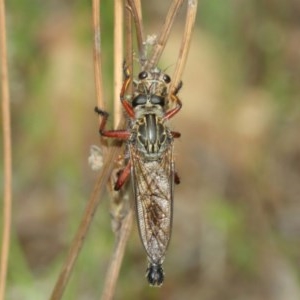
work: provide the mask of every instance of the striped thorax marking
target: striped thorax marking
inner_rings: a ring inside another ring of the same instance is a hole
[[[144,153],[151,154],[156,154],[160,152],[166,142],[167,138],[167,130],[163,123],[161,118],[159,118],[154,114],[146,114],[141,118],[137,120],[136,124],[137,140],[138,146]]]

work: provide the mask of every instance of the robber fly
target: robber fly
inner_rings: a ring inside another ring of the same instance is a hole
[[[177,94],[181,87],[181,82],[173,92],[169,93],[171,78],[156,67],[149,70],[140,72],[137,79],[133,80],[133,93],[129,99],[124,95],[131,80],[129,69],[124,64],[124,72],[125,78],[120,95],[121,102],[130,120],[129,130],[105,130],[108,117],[108,113],[96,107],[95,111],[102,116],[99,131],[102,136],[119,139],[126,140],[129,157],[128,163],[120,173],[115,185],[115,190],[119,190],[127,179],[131,175],[139,233],[149,261],[146,276],[150,285],[159,286],[163,283],[164,275],[162,264],[171,236],[174,183],[179,184],[179,178],[175,171],[173,153],[173,139],[180,137],[180,133],[172,131],[166,126],[166,121],[173,117],[181,108],[182,104]],[[168,109],[168,101],[175,103],[174,108]]]

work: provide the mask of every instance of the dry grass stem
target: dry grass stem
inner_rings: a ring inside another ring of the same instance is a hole
[[[179,53],[178,58],[173,76],[171,90],[178,85],[178,84],[181,79],[184,68],[185,67],[189,49],[190,47],[191,39],[196,17],[197,10],[198,0],[188,0],[188,4],[187,11],[185,27],[184,29],[183,36]]]
[[[121,228],[117,237],[115,247],[108,270],[106,276],[103,293],[102,292],[101,300],[109,300],[113,299],[113,297],[116,286],[117,281],[125,250],[125,249],[131,230],[133,218],[133,212],[131,209],[124,218],[122,222]]]
[[[12,165],[11,142],[11,128],[9,96],[9,88],[8,75],[7,58],[6,35],[5,3],[5,0],[0,0],[0,33],[1,69],[2,110],[3,139],[4,181],[3,210],[2,242],[0,268],[0,299],[4,300],[5,296],[6,282],[8,261],[10,241],[11,215],[12,197]]]
[[[121,265],[123,258],[128,237],[131,230],[132,218],[132,213],[130,205],[128,205],[128,197],[125,188],[118,192],[114,191],[114,186],[116,178],[112,177],[111,182],[110,194],[111,198],[111,210],[112,220],[115,236],[115,245],[105,277],[105,283],[101,298],[103,300],[112,299],[119,275]],[[130,12],[127,8],[126,13],[126,23],[125,27],[126,41],[126,62],[129,66],[132,71],[132,24],[132,17]],[[121,52],[115,53],[114,61],[117,62],[122,55],[123,51]],[[123,73],[121,68],[121,64],[119,64],[119,69],[115,68],[115,72],[121,76]],[[125,128],[126,124],[124,118],[118,128]],[[115,94],[119,95],[121,87],[115,87]],[[115,26],[118,21],[115,14]],[[116,25],[121,27],[124,23]],[[120,105],[120,100],[118,97],[118,105]]]
[[[100,20],[100,0],[93,0],[92,5],[93,30],[94,34],[94,45],[93,49],[94,65],[94,76],[96,92],[97,106],[102,108],[106,107],[103,92],[103,78],[101,64],[101,43]]]
[[[126,63],[128,67],[131,74],[133,73],[133,43],[132,24],[132,17],[131,10],[130,12],[127,8],[125,11],[125,50],[126,48],[125,57]],[[131,93],[132,91],[132,80],[128,88],[128,93]]]
[[[144,44],[145,39],[144,38],[144,33],[143,28],[142,17],[141,4],[139,0],[127,0],[128,4],[128,8],[130,9],[135,25],[136,34],[137,38],[137,45],[139,54],[139,58],[142,66],[146,60],[146,56]]]
[[[94,189],[89,200],[81,222],[71,246],[59,277],[54,288],[50,300],[59,300],[62,296],[69,279],[75,263],[83,244],[86,235],[90,226],[93,216],[100,201],[101,197],[99,199],[99,193],[103,194],[107,183],[113,168],[115,159],[120,151],[120,147],[112,147],[109,152],[107,151],[104,165],[97,181],[94,187]],[[96,91],[97,101],[97,107],[106,107],[103,98],[103,86],[102,82],[100,36],[100,4],[99,0],[93,0],[93,19],[94,41],[94,71]]]
[[[147,63],[146,66],[147,69],[150,69],[157,65],[160,58],[164,49],[169,36],[173,24],[176,16],[184,0],[176,0],[172,2],[167,14],[163,27],[158,37],[157,42],[151,53]]]
[[[115,0],[114,3],[114,127],[115,129],[120,122],[122,117],[122,110],[120,100],[120,94],[122,83],[123,76],[120,71],[122,67],[123,55],[123,0]]]
[[[90,226],[90,224],[95,213],[96,209],[105,190],[105,188],[113,168],[113,163],[120,151],[120,147],[111,147],[109,152],[107,156],[101,172],[95,185],[93,191],[89,200],[86,207],[83,217],[71,246],[60,275],[57,281],[51,296],[50,299],[53,300],[59,300],[62,296],[70,276],[73,268],[83,244],[86,235]]]

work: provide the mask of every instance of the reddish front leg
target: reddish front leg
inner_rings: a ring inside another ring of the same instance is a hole
[[[180,110],[182,106],[182,102],[181,101],[178,97],[177,94],[181,88],[182,86],[182,81],[180,81],[180,82],[173,92],[170,95],[171,100],[176,102],[176,107],[167,112],[164,117],[164,120],[167,120],[171,118]]]
[[[130,134],[130,132],[126,130],[105,130],[105,128],[109,114],[106,112],[102,110],[97,107],[95,107],[95,112],[102,116],[102,118],[99,129],[99,133],[103,136],[107,137],[120,139],[125,140],[129,138]]]
[[[176,185],[180,184],[180,178],[177,172],[175,170],[174,179],[175,184],[178,184]]]
[[[166,120],[171,118],[181,109],[182,105],[181,101],[180,100],[177,96],[177,94],[182,86],[182,82],[180,82],[176,89],[174,91],[170,96],[172,100],[177,102],[176,103],[177,106],[173,109],[167,112],[163,119]],[[171,131],[173,138],[179,138],[181,135],[181,133],[175,131]]]
[[[172,131],[171,132],[171,133],[173,137],[173,138],[177,138],[181,137],[181,133],[180,132]]]
[[[131,165],[130,160],[125,167],[120,173],[116,182],[114,188],[116,191],[120,190],[121,188],[127,180],[130,174]]]
[[[101,135],[106,137],[113,138],[121,139],[125,140],[129,138],[130,134],[130,132],[125,130],[105,130],[105,128],[109,114],[106,112],[102,110],[97,107],[95,107],[95,112],[96,112],[103,117],[100,124],[99,131]],[[116,191],[120,190],[128,178],[130,173],[130,161],[121,172],[118,176],[118,178],[115,184],[114,188]]]
[[[182,103],[180,99],[178,98],[177,94],[181,88],[182,86],[182,80],[170,96],[170,98],[174,101],[176,101],[177,106],[173,109],[166,113],[166,114],[164,117],[165,120],[168,119],[172,118],[181,108],[182,107]],[[175,171],[174,177],[174,181],[176,185],[180,184],[180,178],[177,172]],[[179,138],[181,135],[181,133],[175,131],[171,131],[173,138]]]
[[[122,86],[120,95],[120,99],[123,106],[128,115],[133,119],[134,117],[134,111],[131,105],[126,101],[125,97],[125,93],[128,87],[131,80],[130,73],[128,68],[126,64],[126,62],[124,62],[123,67],[124,75],[125,79]]]

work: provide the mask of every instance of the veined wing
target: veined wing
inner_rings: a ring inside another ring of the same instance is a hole
[[[134,192],[139,231],[141,239],[151,262],[158,263],[162,263],[171,236],[173,197],[174,171],[173,153],[172,144],[154,161],[145,161],[134,147],[130,145],[129,147],[131,159],[132,168],[131,172]]]

